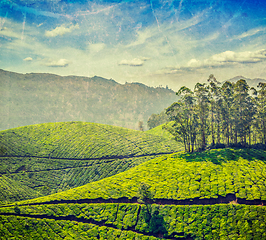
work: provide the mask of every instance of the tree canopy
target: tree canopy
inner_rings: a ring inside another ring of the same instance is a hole
[[[205,149],[207,145],[214,146],[228,146],[237,145],[246,146],[254,144],[266,144],[266,83],[259,83],[257,89],[249,87],[246,81],[241,79],[235,83],[227,81],[222,84],[217,81],[213,74],[208,77],[208,84],[204,83],[197,83],[194,88],[194,91],[184,86],[180,88],[176,94],[181,98],[166,109],[166,113],[174,123],[171,127],[167,126],[166,129],[174,136],[176,140],[183,143],[186,151],[192,152],[196,149],[201,150]]]

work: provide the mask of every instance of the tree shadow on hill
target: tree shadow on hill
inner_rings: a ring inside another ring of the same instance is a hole
[[[149,211],[150,206],[146,205],[146,210],[144,219],[148,226],[149,232],[150,233],[154,236],[156,236],[161,238],[168,235],[168,233],[165,226],[166,224],[164,220],[163,216],[160,215],[158,210],[155,210],[152,214],[151,212],[151,208]]]
[[[180,153],[179,152],[178,157],[185,159],[188,162],[197,162],[210,161],[214,163],[215,164],[221,164],[222,162],[229,161],[236,161],[241,157],[248,160],[252,161],[253,160],[260,160],[265,161],[265,156],[262,151],[256,150],[258,149],[246,148],[238,148],[234,147],[236,148],[227,148],[215,149],[211,149],[207,151],[190,153]]]

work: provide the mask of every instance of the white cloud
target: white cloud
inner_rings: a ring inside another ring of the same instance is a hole
[[[48,37],[55,37],[59,35],[61,36],[67,33],[69,33],[76,29],[79,29],[79,25],[78,24],[74,25],[72,25],[69,27],[65,27],[64,23],[63,25],[60,26],[50,31],[45,31],[45,36]]]
[[[214,67],[219,67],[227,66],[233,64],[237,64],[256,63],[261,62],[266,60],[266,52],[265,48],[260,50],[254,51],[237,52],[231,51],[227,51],[217,54],[214,55],[209,58],[202,61],[196,60],[197,59],[192,59],[187,63],[187,67],[195,68]]]
[[[55,60],[51,60],[44,64],[47,66],[50,67],[67,67],[71,62],[66,59],[61,59],[57,61]]]
[[[236,36],[232,38],[233,40],[237,39],[241,39],[255,35],[260,32],[265,32],[266,30],[266,28],[255,28],[250,30],[246,32],[245,32],[240,35]]]
[[[118,63],[118,65],[122,65],[137,66],[141,66],[145,63],[144,62],[148,60],[150,58],[141,57],[143,58],[135,58],[131,60],[123,60]]]
[[[187,63],[188,67],[200,67],[201,66],[201,62],[199,60],[195,59],[192,59]]]
[[[237,52],[231,51],[227,51],[217,54],[214,55],[207,59],[201,61],[201,60],[194,59],[194,58],[188,61],[186,65],[182,66],[172,67],[166,67],[160,70],[156,71],[156,74],[174,74],[182,72],[192,72],[196,70],[199,70],[207,68],[232,67],[235,67],[238,63],[238,66],[250,63],[259,63],[265,61],[266,61],[266,52],[265,48],[260,50],[254,51]]]
[[[2,27],[0,31],[0,36],[3,36],[4,38],[8,37],[11,38],[9,37],[14,38],[19,38],[21,37],[21,33],[17,33],[17,32],[11,29],[6,27]]]
[[[266,60],[266,50],[264,49],[260,49],[262,50],[254,51],[250,51],[240,52],[226,51],[222,53],[213,55],[212,57],[206,60],[205,59],[205,63],[210,65],[214,64],[215,65],[221,63],[235,62],[238,63],[255,63],[260,62]]]
[[[30,61],[34,60],[30,57],[28,57],[22,60],[26,61]]]
[[[156,34],[157,34],[157,31],[154,31],[154,29],[147,29],[143,31],[137,31],[137,39],[128,45],[126,46],[128,47],[137,46],[145,43],[147,40],[148,39],[152,37]]]
[[[90,52],[91,53],[97,53],[104,49],[106,46],[104,43],[98,43],[94,44],[90,44],[89,43],[88,48]]]

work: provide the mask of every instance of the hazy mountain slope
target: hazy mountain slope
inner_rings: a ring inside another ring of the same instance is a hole
[[[1,131],[0,134],[0,161],[1,159],[0,173],[28,187],[45,195],[83,185],[90,182],[99,180],[126,170],[155,157],[159,155],[170,153],[182,149],[176,142],[159,136],[155,136],[139,131],[107,125],[93,123],[75,122],[66,122],[64,123],[55,123],[39,124]]]
[[[174,91],[163,88],[154,88],[146,86],[142,84],[134,83],[120,84],[114,81],[98,77],[89,78],[85,77],[71,76],[62,77],[57,75],[40,73],[21,74],[0,70],[0,84],[1,88],[0,97],[1,104],[0,125],[0,130],[39,123],[70,121],[82,121],[102,123],[137,129],[139,120],[146,122],[151,114],[160,112],[171,104],[177,99]]]

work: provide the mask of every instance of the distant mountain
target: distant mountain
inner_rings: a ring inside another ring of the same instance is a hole
[[[236,82],[241,79],[247,80],[246,81],[250,87],[258,87],[256,86],[260,83],[258,82],[266,82],[266,80],[265,79],[257,78],[252,79],[244,77],[245,76],[237,76],[228,80],[225,81]]]
[[[152,113],[158,113],[171,104],[176,100],[175,92],[169,89],[160,87],[156,88],[151,87],[138,83],[132,83],[120,84],[111,79],[106,79],[96,76],[91,78],[75,76],[67,76],[63,77],[57,75],[42,73],[21,74],[0,70],[0,100],[1,104],[0,113],[0,130],[40,123],[70,121],[81,121],[102,123],[136,129],[138,128],[138,122],[142,120],[145,124]]]

